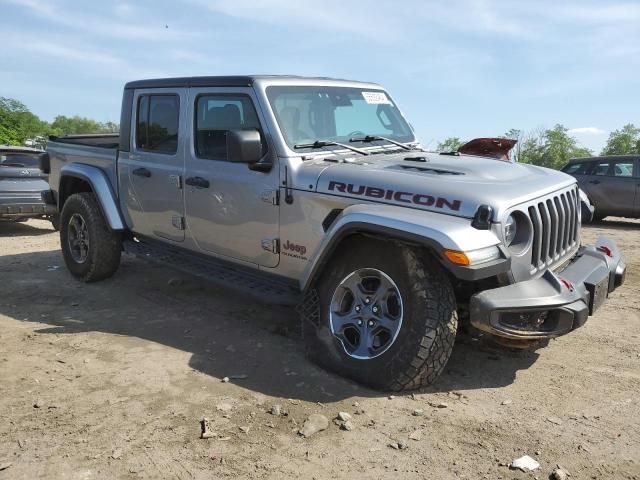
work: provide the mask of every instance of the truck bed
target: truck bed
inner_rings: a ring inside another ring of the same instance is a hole
[[[73,163],[91,165],[99,168],[104,171],[112,185],[117,185],[117,160],[119,141],[119,134],[102,134],[98,135],[73,135],[61,137],[50,137],[46,149],[49,154],[51,169],[49,177],[49,184],[57,191],[60,179],[60,171],[67,164]]]

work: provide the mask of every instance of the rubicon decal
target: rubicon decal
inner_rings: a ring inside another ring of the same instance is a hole
[[[436,197],[427,194],[393,190],[363,185],[357,185],[334,181],[329,181],[328,190],[333,191],[371,198],[391,200],[399,202],[443,209],[448,209],[454,211],[459,211],[462,203],[460,200],[449,199],[442,197]]]

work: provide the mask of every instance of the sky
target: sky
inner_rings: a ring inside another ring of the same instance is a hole
[[[397,1],[333,0],[140,0],[136,1],[0,0],[0,96],[19,99],[41,118],[51,121],[57,115],[77,115],[118,122],[123,83],[134,79],[179,76],[243,74],[289,74],[333,77],[376,82],[385,86],[412,125],[424,146],[433,147],[450,135],[466,139],[484,136],[498,136],[513,128],[529,131],[562,123],[581,144],[599,153],[610,132],[628,123],[640,124],[640,0],[407,0]]]

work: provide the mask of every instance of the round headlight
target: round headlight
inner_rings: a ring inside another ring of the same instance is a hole
[[[511,246],[516,238],[517,234],[517,222],[515,217],[512,213],[507,219],[504,226],[504,236],[506,246]]]

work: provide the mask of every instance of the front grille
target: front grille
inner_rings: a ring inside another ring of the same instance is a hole
[[[534,271],[550,266],[562,258],[566,254],[574,250],[579,241],[580,210],[578,190],[573,186],[570,190],[554,194],[529,206],[528,211],[533,227],[533,239],[531,261],[531,266]]]

